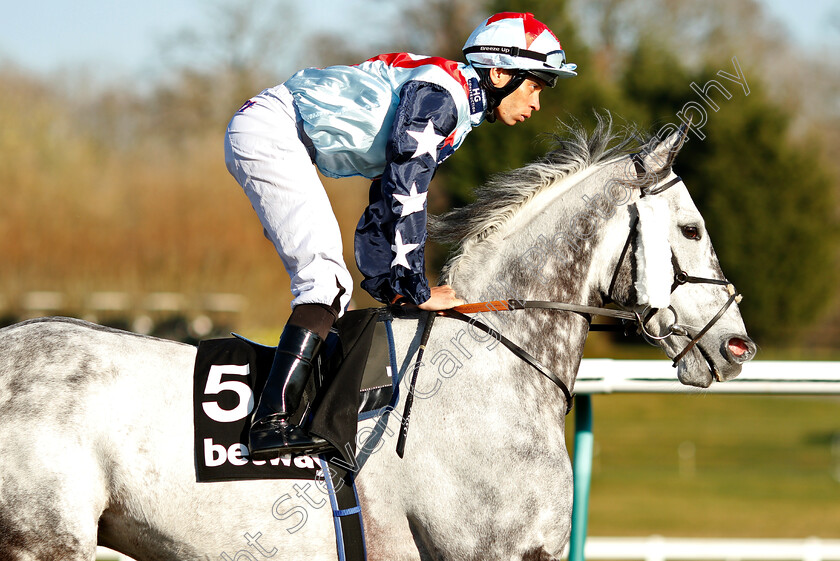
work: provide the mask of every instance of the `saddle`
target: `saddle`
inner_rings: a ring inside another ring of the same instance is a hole
[[[284,478],[299,479],[322,475],[324,466],[319,466],[317,459],[306,456],[292,458],[287,456],[267,461],[251,461],[247,456],[248,433],[252,411],[268,376],[275,349],[236,335],[232,337],[200,341],[195,364],[193,404],[195,436],[196,471],[197,481],[224,481],[248,479]],[[308,407],[298,412],[292,422],[302,422],[309,431],[327,440],[337,452],[324,460],[341,460],[345,466],[355,466],[357,421],[379,416],[395,403],[399,383],[390,328],[391,314],[387,308],[349,311],[340,318],[325,341],[317,360],[314,377],[306,391]]]

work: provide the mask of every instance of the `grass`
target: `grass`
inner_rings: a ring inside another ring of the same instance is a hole
[[[595,452],[589,519],[589,535],[652,535],[696,537],[750,537],[801,538],[805,537],[840,538],[840,402],[840,398],[650,394],[593,396]],[[567,432],[570,445],[573,428]],[[688,457],[680,459],[681,448]]]

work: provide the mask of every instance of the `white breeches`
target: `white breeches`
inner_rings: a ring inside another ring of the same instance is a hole
[[[332,304],[339,292],[339,284],[345,291],[340,300],[342,314],[350,300],[353,284],[352,278],[344,262],[340,230],[329,201],[306,147],[299,136],[291,93],[280,87],[279,96],[256,104],[235,114],[228,127],[225,139],[225,157],[227,168],[245,191],[263,226],[265,235],[274,245],[291,279],[292,307],[308,303]]]

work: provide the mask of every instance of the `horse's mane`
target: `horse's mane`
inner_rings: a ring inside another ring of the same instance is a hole
[[[537,195],[561,180],[576,174],[594,165],[603,163],[637,151],[651,140],[647,135],[643,137],[635,125],[627,124],[615,130],[610,112],[596,113],[597,124],[590,135],[579,121],[560,122],[556,133],[550,135],[555,147],[544,156],[520,168],[495,175],[484,185],[476,189],[474,202],[441,215],[429,217],[429,230],[436,241],[460,244],[462,248],[468,241],[480,241],[496,231],[519,211],[523,206]]]

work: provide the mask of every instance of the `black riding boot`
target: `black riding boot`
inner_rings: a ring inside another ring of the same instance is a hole
[[[269,459],[287,453],[301,454],[315,453],[331,447],[324,439],[309,435],[300,427],[288,422],[298,408],[305,388],[312,372],[312,363],[320,348],[322,340],[317,334],[303,327],[287,324],[279,340],[271,370],[257,408],[253,415],[249,438],[250,459]]]

